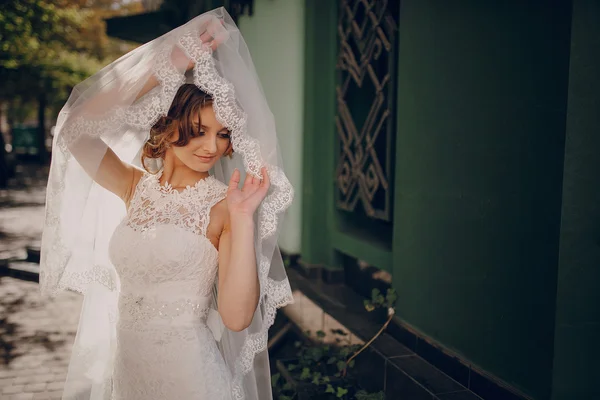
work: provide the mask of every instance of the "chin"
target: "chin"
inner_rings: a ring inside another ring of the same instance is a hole
[[[192,169],[197,172],[209,172],[213,165],[200,165],[196,164]]]
[[[209,163],[203,162],[195,159],[193,163],[191,163],[190,168],[198,172],[208,172],[215,165],[218,160],[217,161],[213,161]]]

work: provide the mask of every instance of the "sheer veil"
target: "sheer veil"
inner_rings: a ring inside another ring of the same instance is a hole
[[[115,325],[118,318],[117,305],[120,283],[108,254],[108,243],[116,227],[127,213],[123,201],[94,182],[93,178],[108,147],[124,161],[140,166],[140,154],[152,125],[167,112],[177,90],[185,82],[193,83],[213,97],[213,107],[218,120],[232,132],[233,158],[222,158],[211,173],[222,182],[227,183],[234,169],[259,176],[261,167],[266,165],[271,181],[271,190],[255,214],[255,245],[260,286],[260,302],[250,326],[242,332],[233,332],[224,327],[215,311],[208,321],[232,375],[231,399],[263,400],[272,398],[267,350],[267,331],[274,321],[276,309],[293,301],[289,284],[277,243],[283,215],[293,200],[293,189],[284,173],[273,116],[268,106],[246,45],[238,29],[226,11],[222,8],[204,14],[123,56],[76,86],[59,115],[53,142],[53,153],[47,190],[46,215],[42,244],[40,283],[42,294],[53,297],[63,290],[72,290],[84,294],[84,301],[63,398],[74,399],[110,399],[113,355],[115,351]],[[213,36],[225,39],[215,51],[200,40],[200,35],[207,30]],[[147,90],[147,82],[156,81],[152,89]],[[194,63],[193,70],[187,70],[191,59]],[[217,308],[215,286],[213,308]]]

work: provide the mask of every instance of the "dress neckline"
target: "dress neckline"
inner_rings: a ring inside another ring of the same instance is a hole
[[[160,183],[160,178],[164,172],[164,168],[161,168],[156,174],[152,174],[151,176],[158,190],[163,193],[168,194],[182,195],[188,192],[195,191],[211,181],[215,179],[213,175],[209,175],[205,178],[199,180],[193,185],[187,185],[184,189],[180,191],[172,187],[172,185],[167,181],[164,185]]]

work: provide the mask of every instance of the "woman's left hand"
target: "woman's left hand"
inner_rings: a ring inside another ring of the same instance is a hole
[[[245,215],[252,216],[262,201],[267,195],[270,185],[270,181],[266,167],[262,167],[261,172],[263,177],[262,181],[258,177],[248,174],[246,176],[242,189],[238,188],[240,180],[240,171],[237,169],[234,171],[230,180],[227,195],[227,202],[230,215]]]

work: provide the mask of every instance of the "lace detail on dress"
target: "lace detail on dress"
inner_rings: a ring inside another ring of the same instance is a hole
[[[119,275],[121,285],[118,302],[119,319],[116,325],[117,344],[113,376],[113,400],[148,400],[181,399],[231,400],[231,374],[222,357],[207,322],[212,303],[212,289],[215,283],[218,265],[218,252],[206,236],[211,208],[226,196],[227,186],[210,176],[179,192],[167,184],[162,186],[159,181],[162,171],[155,175],[145,172],[136,186],[127,215],[112,236],[109,247],[109,255]]]
[[[110,254],[111,260],[118,270],[121,283],[121,292],[127,292],[131,287],[136,288],[140,285],[162,285],[166,282],[191,282],[195,287],[186,290],[193,291],[204,297],[210,295],[217,271],[218,251],[206,236],[207,229],[210,222],[210,212],[213,206],[226,197],[227,186],[221,182],[210,176],[179,192],[169,185],[161,186],[159,179],[162,174],[162,170],[156,175],[145,172],[138,183],[131,201],[127,216],[115,232],[111,239]],[[144,252],[134,252],[135,248],[145,248]],[[126,268],[119,267],[126,264]]]
[[[138,231],[143,232],[153,228],[157,224],[171,224],[198,235],[206,236],[208,226],[210,222],[210,211],[214,205],[225,198],[228,186],[211,176],[198,181],[192,186],[188,186],[181,191],[176,190],[168,183],[161,185],[159,180],[163,172],[162,168],[156,175],[147,173],[141,178],[132,199],[128,213],[128,226]]]

